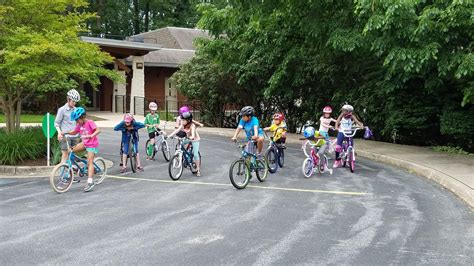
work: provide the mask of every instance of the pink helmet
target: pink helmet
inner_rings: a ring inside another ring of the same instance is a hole
[[[325,106],[323,109],[323,113],[332,113],[332,108],[329,106]]]
[[[134,119],[133,115],[129,113],[128,113],[124,115],[124,120],[123,118],[124,122],[125,122],[129,123],[133,121]]]
[[[179,113],[182,114],[188,112],[190,112],[190,110],[188,106],[182,106],[181,108],[180,106]]]

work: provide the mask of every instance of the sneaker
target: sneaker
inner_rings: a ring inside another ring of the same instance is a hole
[[[142,171],[144,171],[144,168],[140,166],[139,167],[138,165],[137,170]]]
[[[88,192],[92,190],[95,185],[94,181],[93,183],[87,183],[87,184],[84,188],[84,192]]]
[[[341,159],[336,159],[333,165],[333,169],[340,167],[341,163]]]
[[[257,159],[259,160],[263,159],[263,155],[261,154],[257,154]]]
[[[72,184],[73,182],[75,184],[80,182],[80,180],[78,179],[73,178]]]
[[[196,176],[199,177],[201,176],[201,172],[199,171],[197,171]]]
[[[126,167],[122,167],[120,172],[123,173],[125,173],[127,171]]]
[[[332,175],[333,175],[333,169],[328,169],[329,174]]]

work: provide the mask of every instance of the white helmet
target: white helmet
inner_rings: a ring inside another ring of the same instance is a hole
[[[158,107],[156,103],[154,102],[150,102],[149,105],[149,109],[153,111],[156,111]]]
[[[353,106],[346,104],[340,109],[345,110],[349,112],[352,112],[354,110]]]
[[[74,89],[72,89],[67,92],[67,97],[72,100],[76,102],[79,102],[80,100],[80,94]]]

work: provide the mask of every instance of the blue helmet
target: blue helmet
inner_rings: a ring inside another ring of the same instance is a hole
[[[307,127],[304,131],[303,134],[305,138],[309,138],[314,137],[315,133],[315,128],[310,126],[311,127]]]
[[[76,121],[82,116],[86,114],[86,110],[85,109],[81,107],[76,107],[78,108],[75,108],[71,114],[71,120]]]

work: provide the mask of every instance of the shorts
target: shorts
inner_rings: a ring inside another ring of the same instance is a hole
[[[75,137],[67,138],[64,136],[60,143],[60,147],[62,151],[66,151],[67,149],[67,145],[66,140],[68,141],[71,148],[75,146],[81,142],[81,139],[79,137]]]
[[[322,131],[320,130],[319,132],[321,136],[324,136],[326,140],[329,140],[329,136],[327,131]]]
[[[98,148],[86,148],[87,153],[88,152],[91,152],[95,154],[98,154],[99,150]]]
[[[159,132],[161,132],[161,129],[157,128],[155,131],[151,132],[148,133],[149,137],[149,139],[156,138],[154,137],[158,136]]]

